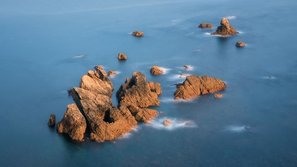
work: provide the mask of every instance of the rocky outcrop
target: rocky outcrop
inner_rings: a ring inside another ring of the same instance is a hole
[[[110,77],[114,77],[120,73],[117,71],[111,70],[109,71],[108,72],[108,76]]]
[[[188,76],[185,81],[181,84],[176,85],[177,89],[174,94],[175,99],[192,99],[201,95],[210,94],[208,93],[213,93],[224,90],[226,88],[226,84],[221,80],[216,78],[206,76],[198,77],[200,76],[190,75],[192,76]]]
[[[124,84],[123,83],[117,93],[117,97],[119,101],[120,105],[124,105],[128,106],[130,105],[134,105],[141,108],[146,108],[152,106],[159,106],[160,104],[158,97],[161,91],[161,89],[159,90],[160,87],[156,83],[155,86],[155,90],[151,83],[149,84],[146,80],[146,79],[145,75],[139,72],[134,72],[132,78],[128,78]]]
[[[239,33],[230,25],[230,24],[228,19],[226,18],[222,18],[221,23],[220,21],[220,26],[218,26],[216,32],[213,32],[212,35],[216,35],[229,36],[233,36]]]
[[[168,119],[166,119],[163,121],[163,125],[166,127],[170,126],[171,124],[172,126],[172,121]]]
[[[139,31],[136,31],[132,32],[132,35],[136,37],[143,37],[144,36],[144,32]]]
[[[127,60],[128,58],[126,54],[124,53],[119,53],[118,56],[118,60],[123,61]]]
[[[223,98],[223,94],[217,93],[215,93],[214,96],[216,99],[220,99]]]
[[[150,70],[150,73],[153,75],[161,75],[165,73],[164,69],[160,68],[162,67],[156,66],[152,66]]]
[[[246,46],[246,45],[247,44],[241,41],[237,41],[235,45],[237,46],[235,47],[242,48]]]
[[[201,23],[201,25],[200,23],[198,27],[202,29],[212,29],[213,27],[214,26],[210,23]]]
[[[159,101],[158,97],[161,93],[161,88],[159,83],[147,82],[145,76],[138,72],[134,73],[132,78],[126,81],[118,92],[118,97],[120,97],[120,104],[117,108],[113,106],[112,101],[113,86],[102,66],[96,66],[95,70],[91,70],[86,74],[82,76],[79,87],[72,88],[69,92],[76,104],[69,104],[63,118],[58,125],[57,129],[59,133],[65,133],[72,139],[76,141],[83,141],[86,129],[88,129],[88,134],[91,140],[101,142],[114,140],[129,132],[137,126],[137,121],[146,123],[150,121],[158,115],[157,110],[148,109],[147,107],[155,105],[159,105]]]
[[[69,104],[62,120],[58,123],[57,127],[57,131],[60,133],[64,133],[68,135],[71,139],[75,141],[82,142],[84,139],[85,133],[87,126],[86,121],[84,117],[79,110],[76,105],[77,104]]]
[[[48,122],[48,126],[50,127],[54,127],[56,123],[56,116],[53,114],[51,114],[49,119]]]

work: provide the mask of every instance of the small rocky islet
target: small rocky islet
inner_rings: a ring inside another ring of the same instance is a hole
[[[116,107],[112,102],[112,96],[114,89],[112,82],[109,77],[115,76],[117,72],[112,70],[107,73],[102,66],[95,66],[93,70],[89,70],[86,74],[82,76],[79,86],[73,88],[68,91],[74,102],[68,105],[61,121],[58,123],[56,128],[58,133],[67,135],[72,141],[82,142],[88,139],[98,142],[112,141],[117,139],[130,132],[137,127],[139,123],[148,123],[159,115],[158,111],[149,108],[153,106],[160,106],[160,102],[159,97],[162,93],[162,89],[160,83],[154,82],[148,82],[145,75],[140,72],[134,72],[131,78],[127,78],[116,93],[118,104]],[[175,100],[190,100],[202,95],[213,94],[215,98],[222,98],[223,94],[217,93],[226,89],[226,84],[221,80],[217,78],[205,76],[188,75],[182,83],[176,85],[176,90],[173,95]],[[229,23],[227,19],[223,18],[220,25],[212,35],[232,36],[238,33]],[[150,70],[152,75],[161,75],[165,73],[161,67],[157,66],[153,66]],[[51,114],[48,123],[48,127],[54,127],[56,122],[55,114]],[[123,61],[127,60],[127,55],[123,53],[118,53],[118,60]],[[212,28],[211,23],[205,23],[198,26],[201,28]],[[169,118],[162,123],[165,127],[169,126],[173,123]],[[142,37],[144,32],[133,32],[133,36],[138,37]],[[183,65],[186,71],[192,66],[188,65]]]

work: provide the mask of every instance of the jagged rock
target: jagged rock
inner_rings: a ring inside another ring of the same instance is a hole
[[[168,119],[166,119],[163,121],[163,125],[167,127],[171,125],[172,125],[172,121]]]
[[[165,73],[165,72],[161,67],[157,66],[152,66],[151,70],[150,68],[150,73],[153,75],[161,75]]]
[[[229,36],[233,36],[239,33],[230,25],[230,24],[228,19],[226,18],[222,18],[221,23],[220,21],[220,26],[218,26],[216,32],[213,32],[212,35],[216,35]]]
[[[51,114],[49,119],[48,122],[48,126],[50,127],[54,127],[56,123],[56,116],[53,114]]]
[[[210,23],[201,23],[201,25],[200,23],[198,27],[202,29],[207,29],[205,28],[209,29],[213,28],[213,25]]]
[[[141,108],[146,108],[152,106],[159,106],[160,102],[158,98],[158,93],[162,92],[155,89],[152,90],[148,83],[147,83],[145,75],[139,72],[134,72],[132,78],[128,78],[124,84],[123,83],[117,93],[117,97],[119,101],[120,105],[124,105],[128,106],[130,105],[134,105]]]
[[[246,46],[246,43],[245,43],[241,41],[237,41],[236,43],[236,47],[241,48]]]
[[[226,84],[221,80],[219,79],[206,76],[198,77],[200,76],[190,75],[192,76],[188,76],[185,81],[181,84],[179,84],[177,85],[177,89],[174,94],[175,99],[191,99],[197,97],[201,95],[209,94],[210,93],[214,93],[218,91],[224,90],[226,88]]]
[[[149,82],[147,83],[149,87],[152,92],[156,92],[158,96],[162,94],[161,84],[156,82]]]
[[[215,93],[214,96],[217,100],[218,99],[223,98],[223,94],[217,93]]]
[[[138,31],[134,31],[132,34],[133,36],[138,37],[143,37],[144,36],[144,32]]]
[[[153,119],[158,115],[158,112],[156,110],[145,108],[140,108],[133,105],[129,105],[131,106],[128,106],[128,108],[137,121],[140,122],[148,123],[149,122]]]
[[[123,61],[127,60],[128,57],[127,56],[125,53],[119,53],[118,56],[118,60]]]
[[[119,74],[118,73],[118,72],[113,70],[109,70],[111,71],[108,71],[108,76],[113,77]]]
[[[72,140],[81,142],[82,141],[84,140],[85,133],[87,126],[86,121],[84,117],[79,110],[76,105],[77,104],[69,104],[62,120],[58,123],[57,127],[57,131],[60,133],[63,133],[68,134],[68,135]]]

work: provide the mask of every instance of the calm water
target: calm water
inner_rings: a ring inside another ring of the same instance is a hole
[[[30,0],[24,1],[0,0],[0,74],[1,78],[0,95],[0,166],[74,166],[183,166],[190,167],[197,166],[204,167],[297,167],[297,54],[296,13],[297,4],[295,0],[272,1],[214,0],[209,1],[195,0],[128,0],[104,2],[92,0],[86,1]],[[122,72],[113,80],[116,91],[126,77],[130,77],[133,71],[140,71],[146,74],[149,80],[161,82],[163,89],[161,106],[157,108],[161,113],[152,125],[140,125],[137,130],[124,138],[114,142],[101,144],[90,142],[76,145],[47,127],[47,121],[50,113],[55,113],[59,121],[68,105],[73,100],[67,96],[66,90],[79,84],[80,76],[97,64],[104,65],[107,70],[112,69]],[[175,89],[174,84],[183,81],[175,76],[184,72],[181,67],[185,64],[190,64],[195,68],[185,73],[220,77],[228,83],[228,88],[224,93],[224,98],[218,101],[211,96],[204,96],[194,101],[186,103],[176,103],[172,101],[172,95]],[[241,32],[238,36],[226,39],[208,36],[210,30],[201,30],[196,27],[200,22],[210,22],[218,25],[220,17],[229,16],[231,24]],[[149,68],[155,64],[170,69],[166,75],[158,77],[149,76]],[[170,118],[176,121],[176,126],[169,129],[160,128],[160,122],[165,118]],[[124,63],[119,63],[116,58],[117,52],[126,52],[130,59]],[[141,39],[132,38],[129,34],[132,30],[141,30],[145,32],[145,37]],[[237,40],[244,40],[248,45],[243,49],[237,49],[234,45]],[[188,121],[192,122],[194,126],[183,125]]]

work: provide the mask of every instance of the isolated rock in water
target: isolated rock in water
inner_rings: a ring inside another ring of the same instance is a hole
[[[209,29],[213,28],[213,25],[210,23],[201,23],[201,25],[200,23],[198,27],[203,29],[207,29],[205,28]]]
[[[212,35],[217,35],[228,36],[232,36],[238,34],[238,33],[230,24],[228,19],[226,18],[222,18],[221,23],[220,21],[220,26],[218,26],[216,32],[213,32]]]
[[[48,126],[50,127],[54,127],[56,123],[56,116],[53,114],[51,114],[49,119],[48,122]]]
[[[85,133],[87,126],[86,121],[84,117],[79,110],[76,105],[77,104],[69,104],[62,120],[58,123],[57,127],[57,131],[60,133],[63,133],[68,134],[68,135],[72,140],[81,142],[82,141],[84,140]]]
[[[197,97],[201,95],[209,94],[210,93],[214,93],[218,91],[224,90],[226,88],[226,84],[221,80],[219,79],[206,76],[198,77],[200,76],[190,75],[192,76],[188,76],[185,81],[181,84],[179,84],[177,85],[177,89],[174,94],[175,99],[191,99]]]
[[[118,56],[118,60],[123,61],[127,60],[128,57],[127,56],[125,53],[119,53]]]
[[[218,99],[223,98],[223,94],[217,93],[215,93],[214,96],[217,100]]]
[[[138,31],[134,31],[132,34],[133,36],[138,37],[143,37],[144,36],[144,32]]]
[[[158,115],[158,112],[156,110],[145,108],[140,108],[133,105],[129,105],[131,106],[128,106],[128,108],[137,121],[140,122],[148,123],[149,122],[153,119]]]
[[[117,97],[119,101],[120,105],[127,105],[125,106],[133,105],[142,108],[146,108],[152,106],[159,106],[160,102],[158,98],[158,93],[162,92],[161,91],[154,89],[152,90],[147,81],[145,75],[139,72],[134,72],[132,78],[128,78],[124,84],[123,83],[117,93]]]
[[[161,75],[165,73],[164,69],[160,68],[162,67],[157,66],[153,66],[150,70],[151,74],[154,75]]]
[[[163,121],[163,125],[167,127],[171,125],[172,125],[172,121],[168,119],[166,119]]]
[[[246,46],[246,43],[245,43],[241,41],[237,41],[236,43],[236,47],[241,48]]]
[[[190,71],[188,70],[193,70],[193,67],[190,65],[184,65],[183,68],[184,66],[185,70]]]
[[[111,70],[109,71],[108,72],[108,76],[113,77],[117,75],[119,73],[117,71]]]

